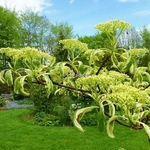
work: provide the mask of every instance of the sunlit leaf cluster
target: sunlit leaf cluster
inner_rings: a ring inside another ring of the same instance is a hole
[[[34,69],[40,67],[41,65],[45,65],[45,63],[48,65],[52,66],[55,62],[55,58],[47,54],[48,53],[41,52],[36,49],[28,47],[20,49],[5,48],[0,49],[0,53],[7,55],[12,61],[13,66],[11,66],[15,69],[20,68],[19,64],[22,63],[22,65],[24,65],[29,69]]]
[[[119,34],[128,29],[131,27],[131,24],[124,21],[118,20],[110,20],[112,21],[108,21],[104,23],[97,24],[95,27],[96,29],[109,34],[114,33],[119,30],[117,29],[121,30],[119,31],[120,33]]]
[[[60,40],[60,43],[64,44],[63,45],[63,49],[67,49],[73,51],[75,49],[77,49],[81,51],[85,51],[88,50],[87,44],[81,42],[75,39],[68,39],[64,40]]]
[[[150,51],[147,49],[143,49],[145,48],[141,49],[131,49],[130,52],[133,57],[143,57],[141,56],[148,52]]]
[[[28,84],[32,82],[40,82],[46,85],[47,87],[47,95],[49,95],[53,88],[52,89],[53,86],[52,82],[48,75],[48,68],[51,68],[55,62],[55,58],[45,53],[39,51],[36,49],[27,47],[18,50],[9,48],[4,48],[0,49],[0,53],[7,55],[11,60],[11,64],[8,62],[10,65],[10,69],[7,69],[0,72],[0,80],[2,83],[6,83],[10,86],[13,86],[14,84],[14,91],[17,95],[18,94],[29,96],[30,94],[27,89],[24,88],[25,84]]]
[[[123,104],[128,103],[132,104],[131,105],[137,102],[142,103],[150,103],[150,98],[147,92],[145,91],[143,91],[132,86],[128,85],[118,84],[120,85],[110,86],[110,93],[107,94],[107,98],[113,101],[115,101]]]

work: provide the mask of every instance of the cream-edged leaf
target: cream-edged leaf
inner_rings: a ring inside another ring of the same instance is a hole
[[[14,92],[17,94],[26,95],[24,96],[28,96],[31,94],[27,92],[24,90],[24,88],[25,80],[26,76],[20,76],[16,78],[14,82]]]
[[[83,109],[78,109],[75,113],[75,114],[73,118],[73,122],[76,128],[80,131],[84,132],[83,128],[82,127],[79,123],[79,121],[80,121],[82,117],[80,116],[82,116],[86,113],[89,112],[95,108],[100,108],[97,106],[90,106],[92,107],[81,108]]]
[[[117,116],[113,116],[108,120],[106,130],[107,128],[107,133],[109,137],[114,138],[115,137],[113,133],[115,120],[119,117]]]
[[[4,77],[5,71],[6,70],[2,70],[0,73],[0,81],[2,84],[6,83],[6,81]]]
[[[13,85],[13,81],[12,72],[11,70],[7,70],[5,73],[5,79],[8,85],[8,86],[12,86]]]
[[[43,78],[45,81],[47,88],[47,97],[49,97],[49,96],[53,90],[53,84],[51,80],[47,74],[43,74],[43,76],[42,74]]]

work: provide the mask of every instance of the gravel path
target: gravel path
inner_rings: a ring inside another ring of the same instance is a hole
[[[9,109],[14,108],[22,108],[33,107],[35,105],[31,104],[18,104],[17,102],[13,101],[9,101],[6,105],[5,107]]]

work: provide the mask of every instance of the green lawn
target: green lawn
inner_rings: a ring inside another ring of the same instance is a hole
[[[114,133],[116,137],[113,139],[109,138],[106,133],[100,134],[96,126],[94,127],[85,127],[85,132],[83,133],[78,131],[73,127],[44,127],[36,125],[32,125],[27,123],[23,121],[23,115],[30,111],[26,109],[19,109],[17,110],[10,110],[0,111],[0,150],[120,150],[148,150],[148,145],[149,147],[147,136],[143,130],[136,131],[116,124]]]

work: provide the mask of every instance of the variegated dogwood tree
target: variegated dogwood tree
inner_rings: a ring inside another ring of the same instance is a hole
[[[0,49],[0,53],[6,55],[11,59],[11,63],[9,63],[9,69],[3,70],[0,73],[0,80],[2,83],[6,83],[10,86],[13,86],[14,92],[18,94],[22,94],[28,96],[30,95],[29,91],[26,85],[29,85],[33,83],[43,84],[47,90],[47,97],[52,93],[58,93],[65,94],[69,91],[72,91],[75,95],[88,96],[92,98],[95,103],[95,105],[79,109],[75,112],[72,118],[74,124],[80,131],[84,131],[80,123],[80,121],[87,111],[88,112],[95,108],[97,112],[97,121],[100,131],[104,131],[105,127],[109,137],[114,138],[114,134],[113,133],[115,122],[117,122],[125,126],[137,129],[144,128],[150,140],[150,129],[149,125],[150,111],[150,61],[146,67],[144,67],[139,65],[139,61],[143,56],[145,54],[149,52],[147,49],[134,49],[128,50],[117,47],[118,39],[122,33],[131,27],[129,23],[119,20],[114,20],[96,25],[95,28],[100,32],[105,32],[109,40],[110,47],[98,49],[88,49],[86,44],[74,39],[68,39],[60,41],[64,49],[68,50],[68,61],[55,63],[55,58],[45,53],[39,51],[33,48],[28,47],[21,49],[4,48]]]

